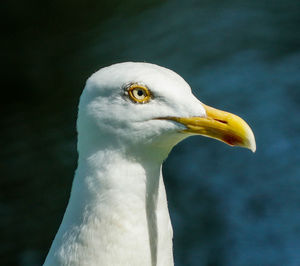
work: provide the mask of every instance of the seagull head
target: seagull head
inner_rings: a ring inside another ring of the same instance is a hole
[[[166,157],[172,147],[185,138],[192,135],[201,135],[219,140],[233,146],[239,146],[251,149],[254,153],[256,146],[253,132],[244,120],[233,114],[215,109],[204,104],[194,96],[188,83],[176,73],[166,68],[147,63],[126,62],[112,65],[101,69],[89,78],[80,99],[77,127],[78,133],[78,147],[79,153],[91,153],[99,149],[114,147],[128,153],[146,153],[161,154]]]

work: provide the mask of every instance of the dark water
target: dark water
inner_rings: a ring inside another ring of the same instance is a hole
[[[125,3],[116,1],[95,1],[7,2],[3,5],[2,66],[1,133],[0,230],[1,246],[0,251],[1,265],[41,265],[59,225],[66,206],[77,158],[75,126],[78,99],[87,77],[102,66],[121,61],[145,61],[155,63],[175,70],[189,82],[198,98],[209,105],[236,113],[246,119],[254,130],[257,142],[257,152],[253,154],[246,150],[231,148],[210,139],[193,137],[176,146],[163,167],[174,231],[174,252],[176,265],[238,266],[269,265],[300,266],[300,115],[300,22],[299,18],[300,4],[298,0],[278,1],[146,1],[142,3],[132,0]]]

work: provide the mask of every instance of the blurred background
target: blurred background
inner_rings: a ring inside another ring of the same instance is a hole
[[[256,136],[258,150],[254,155],[248,150],[230,147],[216,141],[200,137],[189,138],[175,147],[164,165],[164,173],[171,216],[174,229],[174,247],[175,265],[232,266],[275,265],[295,266],[300,265],[300,91],[300,2],[296,0],[247,0],[243,1],[233,0],[165,0],[128,1],[116,0],[79,0],[25,1],[11,0],[1,2],[2,33],[1,38],[1,58],[2,64],[0,153],[1,163],[0,194],[0,265],[34,266],[42,264],[61,221],[68,199],[77,162],[76,143],[76,121],[78,100],[87,78],[99,68],[121,61],[143,61],[155,63],[172,69],[184,77],[198,98],[209,105],[235,113],[243,117],[251,126]]]

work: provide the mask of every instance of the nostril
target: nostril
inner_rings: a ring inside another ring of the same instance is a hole
[[[224,124],[228,124],[228,122],[223,120],[218,119],[214,119],[214,120]]]

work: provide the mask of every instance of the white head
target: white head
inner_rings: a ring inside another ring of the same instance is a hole
[[[102,68],[88,79],[80,100],[78,122],[78,152],[87,155],[97,150],[112,147],[122,150],[128,154],[133,153],[137,156],[137,151],[158,152],[165,157],[173,146],[181,140],[192,134],[199,134],[218,139],[232,145],[244,146],[254,150],[255,143],[252,131],[243,120],[235,116],[209,107],[203,104],[192,94],[190,86],[176,73],[168,69],[153,64],[126,62]]]

